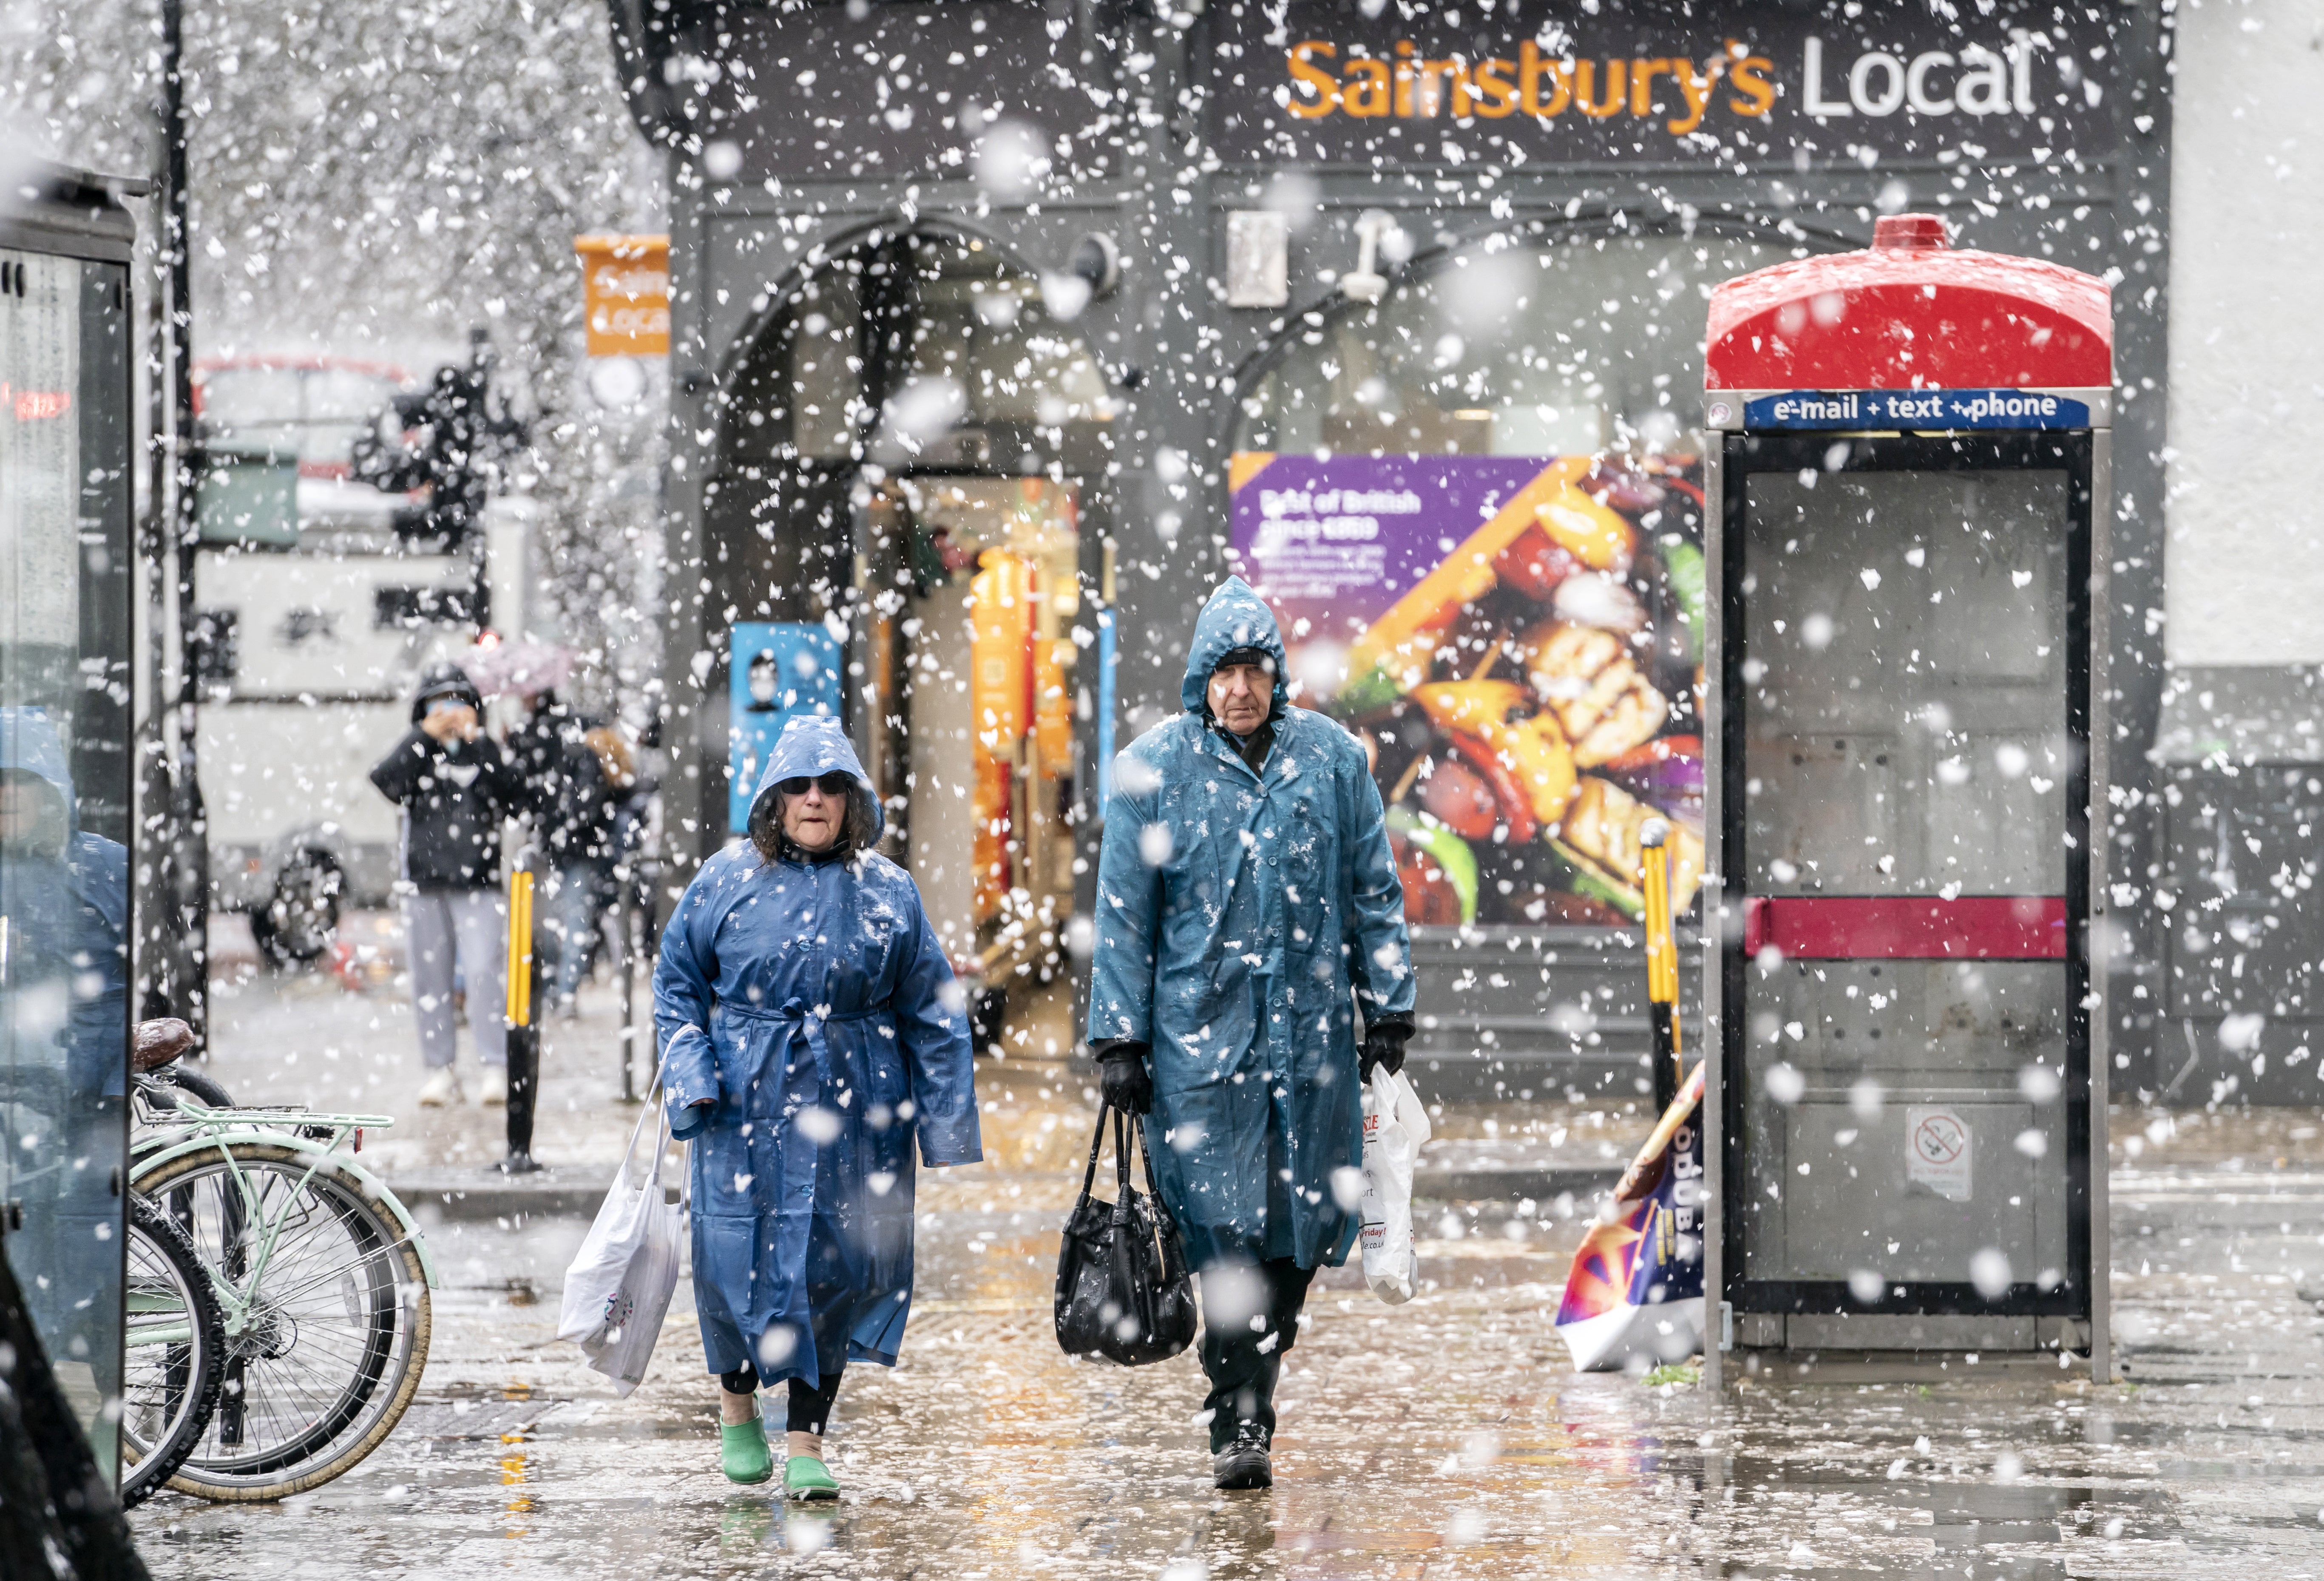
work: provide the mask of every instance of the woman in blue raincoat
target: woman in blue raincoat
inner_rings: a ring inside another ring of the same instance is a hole
[[[721,1376],[723,1468],[737,1483],[766,1481],[773,1460],[756,1404],[757,1387],[788,1381],[787,1493],[795,1499],[835,1498],[838,1491],[821,1457],[822,1431],[848,1361],[895,1364],[913,1289],[914,1151],[933,1167],[982,1159],[968,1031],[959,992],[909,875],[871,848],[884,828],[881,804],[836,721],[798,717],[779,735],[751,806],[748,842],[711,858],[688,887],[667,928],[654,984],[665,1103],[675,1137],[691,1142],[693,1279],[708,1371]]]
[[[1416,1004],[1399,882],[1366,752],[1347,730],[1317,712],[1286,706],[1284,649],[1272,612],[1240,578],[1229,578],[1203,608],[1189,647],[1180,715],[1147,733],[1117,759],[1096,886],[1096,938],[1086,1033],[1102,1063],[1107,1101],[1140,1114],[1159,1192],[1204,1276],[1205,1366],[1215,1485],[1239,1489],[1269,1484],[1273,1386],[1315,1269],[1342,1263],[1359,1228],[1342,1172],[1361,1164],[1360,1079],[1375,1066],[1399,1068]]]

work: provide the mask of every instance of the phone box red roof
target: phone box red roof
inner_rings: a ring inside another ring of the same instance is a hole
[[[1950,249],[1943,219],[1931,214],[1880,217],[1870,249],[1794,261],[1752,273],[1715,287],[1709,306],[1706,389],[1728,391],[2107,388],[2112,384],[2110,288],[2094,276],[2045,262],[2005,254]]]

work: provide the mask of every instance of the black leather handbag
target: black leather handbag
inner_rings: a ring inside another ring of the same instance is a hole
[[[1102,1108],[1082,1190],[1064,1231],[1055,1296],[1056,1328],[1060,1345],[1070,1355],[1100,1356],[1130,1367],[1161,1361],[1182,1353],[1194,1339],[1198,1317],[1180,1233],[1158,1201],[1150,1156],[1139,1149],[1148,1191],[1142,1196],[1131,1188],[1129,1154],[1142,1128],[1116,1109]],[[1112,1203],[1093,1199],[1092,1190],[1109,1118],[1112,1121],[1116,1151],[1117,1194]]]

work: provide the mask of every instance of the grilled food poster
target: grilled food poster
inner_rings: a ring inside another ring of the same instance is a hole
[[[1672,823],[1674,910],[1691,909],[1703,866],[1702,744],[1698,727],[1705,590],[1700,466],[1694,459],[1458,456],[1312,457],[1246,451],[1232,460],[1231,559],[1277,614],[1289,654],[1292,700],[1338,717],[1366,745],[1385,804],[1412,923],[1617,925],[1643,916],[1641,828],[1658,815]]]

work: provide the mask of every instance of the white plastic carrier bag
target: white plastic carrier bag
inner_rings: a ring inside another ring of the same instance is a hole
[[[1418,1290],[1417,1257],[1414,1247],[1412,1197],[1417,1154],[1432,1136],[1428,1115],[1406,1076],[1376,1068],[1362,1096],[1364,1191],[1360,1207],[1360,1241],[1365,1277],[1371,1290],[1388,1305],[1408,1302]]]
[[[644,1377],[679,1273],[681,1209],[666,1199],[659,1174],[670,1136],[659,1103],[642,1114],[604,1203],[566,1276],[558,1337],[579,1343],[592,1368],[613,1380],[617,1395],[627,1396]],[[652,1160],[641,1183],[632,1183],[632,1162],[650,1123],[655,1139]]]

